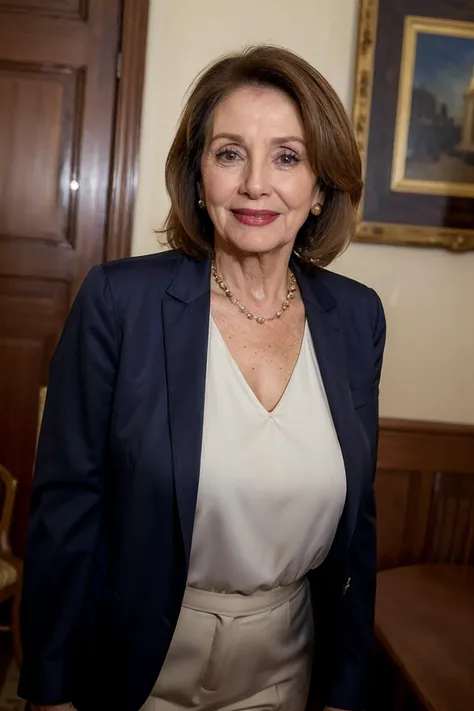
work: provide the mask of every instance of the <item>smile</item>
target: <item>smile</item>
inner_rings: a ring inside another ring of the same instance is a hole
[[[265,226],[275,221],[279,217],[279,213],[267,210],[260,210],[241,209],[237,210],[232,210],[234,217],[242,223],[247,225],[260,227]]]

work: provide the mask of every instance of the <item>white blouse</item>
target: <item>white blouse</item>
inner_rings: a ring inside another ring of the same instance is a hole
[[[200,479],[188,581],[188,585],[215,592],[251,594],[256,591],[293,583],[323,562],[332,544],[345,502],[346,482],[343,459],[330,412],[309,330],[306,324],[301,350],[296,365],[284,394],[272,413],[265,409],[249,386],[231,355],[215,323],[211,317],[208,356]]]

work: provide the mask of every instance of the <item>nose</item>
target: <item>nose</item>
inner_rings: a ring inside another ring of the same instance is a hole
[[[241,189],[241,193],[255,200],[270,194],[271,190],[270,181],[270,171],[265,161],[261,161],[257,159],[248,160],[244,174]]]

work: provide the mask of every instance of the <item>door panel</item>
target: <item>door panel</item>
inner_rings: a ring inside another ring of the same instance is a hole
[[[0,189],[2,196],[0,207],[0,234],[4,237],[43,240],[74,248],[75,239],[77,191],[71,190],[70,183],[79,176],[79,147],[80,123],[83,112],[85,73],[81,70],[75,71],[66,67],[44,67],[13,62],[0,62],[0,108],[1,123],[8,128],[0,136]]]
[[[48,363],[75,293],[92,264],[102,261],[106,252],[105,235],[115,111],[117,54],[119,46],[120,0],[22,0],[14,3],[0,0],[0,461],[19,481],[18,498],[13,526],[13,543],[17,554],[23,552],[35,446],[39,390],[47,381]]]
[[[26,12],[32,15],[36,13],[45,15],[49,14],[56,17],[64,17],[76,19],[86,19],[89,2],[85,0],[24,0],[17,2],[14,0],[0,0],[0,11],[4,10],[8,10],[12,12]]]

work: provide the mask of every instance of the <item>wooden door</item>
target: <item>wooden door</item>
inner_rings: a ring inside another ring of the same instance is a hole
[[[12,535],[15,552],[23,553],[35,450],[39,389],[47,380],[49,360],[78,287],[92,264],[102,261],[106,250],[105,238],[114,126],[121,9],[121,0],[0,0],[0,461],[20,481]]]

